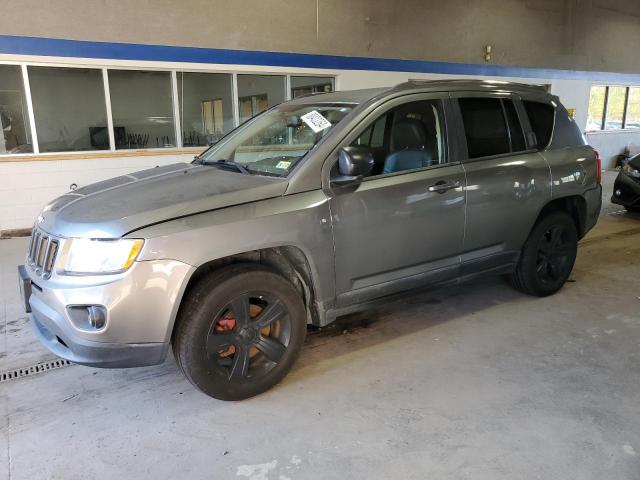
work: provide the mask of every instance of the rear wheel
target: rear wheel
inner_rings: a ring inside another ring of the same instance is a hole
[[[306,334],[306,313],[301,297],[291,283],[276,273],[260,266],[246,265],[233,265],[206,277],[197,283],[185,300],[180,313],[173,343],[174,354],[181,369],[192,384],[208,395],[221,400],[240,400],[262,393],[276,384],[288,373],[299,353]]]
[[[576,258],[578,237],[575,225],[571,217],[563,212],[554,212],[545,216],[536,223],[523,247],[520,260],[510,279],[515,288],[530,295],[543,296],[551,295],[559,290],[569,278]]]

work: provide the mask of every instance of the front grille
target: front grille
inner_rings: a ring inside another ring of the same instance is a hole
[[[56,255],[58,254],[59,241],[41,230],[34,228],[32,233],[30,246],[29,246],[27,259],[30,266],[37,274],[45,278],[49,277],[54,267]]]

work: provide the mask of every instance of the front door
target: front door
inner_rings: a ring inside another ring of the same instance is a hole
[[[463,168],[458,162],[450,162],[451,155],[447,140],[445,113],[446,98],[433,95],[411,95],[411,101],[397,99],[383,106],[370,116],[374,119],[352,134],[345,143],[371,147],[376,163],[372,172],[358,187],[336,187],[332,189],[330,203],[334,236],[337,306],[342,307],[427,284],[445,281],[456,277],[459,272],[465,225],[465,176]]]

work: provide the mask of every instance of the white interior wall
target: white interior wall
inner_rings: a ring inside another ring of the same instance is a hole
[[[30,228],[41,210],[49,201],[69,191],[71,184],[75,183],[79,187],[117,176],[148,168],[180,162],[190,162],[193,158],[193,154],[178,154],[174,155],[140,156],[78,160],[60,160],[25,162],[0,162],[0,230]]]

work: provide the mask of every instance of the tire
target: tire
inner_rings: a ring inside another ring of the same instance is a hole
[[[521,256],[515,271],[510,277],[511,284],[517,289],[526,294],[543,297],[556,293],[567,281],[573,268],[577,253],[578,234],[573,220],[566,212],[554,212],[546,215],[537,221],[522,249]]]
[[[181,307],[172,342],[176,361],[188,380],[203,393],[220,400],[241,400],[260,394],[280,382],[290,370],[299,354],[306,335],[306,311],[301,297],[292,284],[280,275],[262,266],[247,264],[238,264],[226,267],[203,278],[190,290]]]

